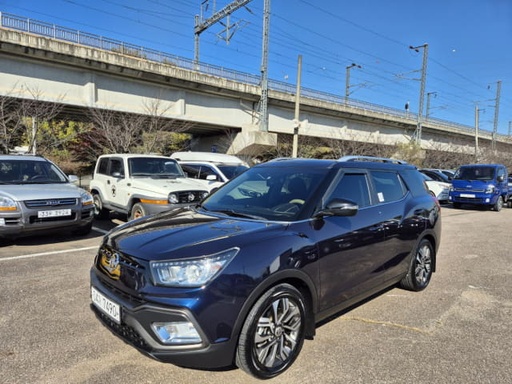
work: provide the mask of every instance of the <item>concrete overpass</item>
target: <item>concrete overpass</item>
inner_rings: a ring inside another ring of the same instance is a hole
[[[167,117],[190,127],[189,132],[199,137],[196,150],[207,150],[224,138],[226,131],[236,131],[236,138],[228,152],[239,153],[250,150],[254,152],[255,147],[276,145],[277,134],[292,134],[294,129],[295,87],[284,83],[274,82],[269,83],[268,130],[263,132],[259,126],[259,105],[261,90],[256,76],[201,64],[197,66],[186,60],[77,31],[72,31],[55,26],[0,14],[0,96],[10,96],[30,99],[36,91],[41,100],[66,104],[66,112],[83,115],[88,108],[99,108],[133,113],[148,114],[148,105],[157,103]],[[389,108],[353,100],[346,101],[340,96],[331,95],[313,90],[302,89],[300,104],[301,135],[359,141],[393,145],[410,141],[417,125],[417,115]],[[423,122],[421,148],[473,153],[475,144],[475,131],[473,127],[459,125],[441,120],[430,119]],[[507,150],[511,143],[508,137],[497,134],[495,141],[498,150]],[[493,133],[482,130],[479,134],[480,146],[490,146]]]

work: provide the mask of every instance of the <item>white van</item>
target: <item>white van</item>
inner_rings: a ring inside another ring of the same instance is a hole
[[[185,152],[175,152],[170,157],[177,160],[188,177],[204,181],[209,190],[218,187],[249,168],[248,164],[244,161],[235,156],[219,153],[183,151]]]

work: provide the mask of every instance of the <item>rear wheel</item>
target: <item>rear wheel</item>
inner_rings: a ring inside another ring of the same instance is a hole
[[[147,215],[147,212],[144,206],[140,203],[135,203],[137,204],[134,204],[131,210],[129,220],[132,220],[140,218]]]
[[[412,258],[408,273],[399,283],[402,288],[413,291],[420,291],[426,288],[430,281],[433,272],[434,250],[430,241],[423,239],[419,244]]]
[[[290,367],[297,357],[303,345],[305,330],[305,303],[302,294],[295,288],[288,284],[280,284],[267,291],[255,304],[249,313],[241,331],[236,354],[236,363],[238,367],[247,373],[259,379],[267,379],[277,376]]]

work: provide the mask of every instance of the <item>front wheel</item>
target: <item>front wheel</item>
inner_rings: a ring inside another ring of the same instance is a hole
[[[147,215],[147,213],[145,208],[141,203],[138,203],[134,204],[131,210],[129,220],[132,220],[140,218]]]
[[[267,379],[277,376],[290,367],[297,357],[303,345],[305,330],[305,303],[302,294],[295,288],[288,284],[280,284],[267,291],[253,306],[244,324],[240,336],[236,356],[236,363],[238,367],[247,373],[259,379]]]
[[[493,207],[494,211],[498,211],[497,212],[501,211],[501,210],[503,206],[503,199],[500,195]]]
[[[412,258],[408,273],[399,283],[402,288],[413,291],[420,291],[426,288],[430,281],[433,272],[434,254],[434,250],[430,241],[423,239],[419,244]]]

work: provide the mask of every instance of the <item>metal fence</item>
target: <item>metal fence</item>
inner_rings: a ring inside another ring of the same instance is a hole
[[[261,82],[260,76],[255,75],[195,61],[185,58],[131,44],[101,36],[59,26],[40,21],[0,12],[0,27],[27,32],[51,38],[124,54],[148,60],[176,66],[185,69],[242,83],[259,86]],[[343,105],[372,113],[378,113],[394,117],[416,121],[418,114],[408,113],[401,110],[354,99],[345,100],[343,96],[328,93],[308,88],[301,88],[301,95],[308,98]],[[441,119],[429,118],[427,122],[460,132],[474,132],[475,128],[470,126],[464,125]],[[269,89],[295,95],[296,86],[281,81],[269,80]],[[505,135],[496,135],[505,138]]]

